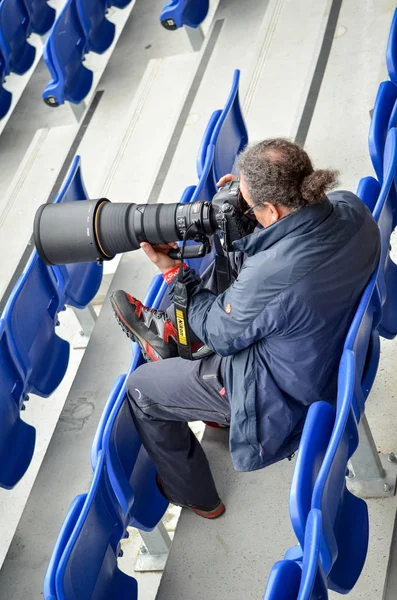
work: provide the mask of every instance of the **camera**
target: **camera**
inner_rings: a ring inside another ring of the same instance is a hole
[[[240,191],[239,181],[232,181],[220,189],[210,201],[201,201],[190,203],[155,204],[113,203],[104,198],[97,200],[86,200],[56,204],[47,204],[40,206],[36,213],[34,223],[34,241],[40,257],[46,264],[51,265],[110,260],[117,254],[138,249],[143,241],[153,244],[160,244],[182,240],[193,240],[202,244],[186,247],[185,258],[199,257],[210,251],[209,237],[213,236],[220,231],[223,246],[226,251],[230,243],[252,232],[256,225],[255,219],[245,213],[249,208]],[[178,257],[178,251],[171,250],[170,256]]]

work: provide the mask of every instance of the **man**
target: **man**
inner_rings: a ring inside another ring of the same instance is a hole
[[[230,449],[235,469],[241,471],[254,470],[291,455],[297,448],[308,407],[319,399],[335,402],[338,365],[347,331],[363,290],[378,262],[380,245],[378,228],[368,210],[352,192],[340,191],[326,194],[336,183],[336,171],[314,169],[308,156],[302,148],[284,139],[269,139],[248,148],[238,158],[241,192],[262,229],[234,243],[233,250],[244,253],[244,260],[237,278],[225,292],[217,296],[204,286],[200,278],[193,270],[185,268],[189,299],[189,325],[195,335],[214,351],[212,355],[197,361],[187,361],[177,357],[175,328],[165,313],[148,309],[121,290],[113,295],[112,304],[118,319],[127,333],[141,345],[147,357],[153,360],[137,369],[129,378],[128,392],[133,418],[143,442],[157,469],[160,489],[171,502],[190,508],[203,517],[216,518],[226,510],[217,493],[205,453],[186,423],[196,420],[211,421],[230,428]],[[143,242],[142,248],[164,275],[171,296],[180,262],[168,257],[169,245],[155,247]],[[217,184],[222,185],[234,177],[228,174]]]

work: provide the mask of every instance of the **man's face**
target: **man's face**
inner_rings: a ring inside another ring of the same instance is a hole
[[[270,203],[265,203],[265,205],[260,207],[255,205],[255,203],[251,200],[247,186],[244,177],[243,172],[240,175],[240,190],[245,200],[249,207],[254,207],[253,210],[256,219],[263,227],[267,227],[277,221],[280,218],[276,210],[275,212],[274,206]]]

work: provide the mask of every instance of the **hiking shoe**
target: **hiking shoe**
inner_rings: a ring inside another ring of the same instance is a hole
[[[123,330],[130,339],[136,342],[140,345],[145,360],[154,361],[170,358],[178,356],[177,335],[174,325],[164,312],[146,307],[138,300],[122,290],[118,290],[110,296],[110,302],[116,318]]]
[[[219,499],[217,503],[214,507],[210,508],[203,508],[179,503],[172,500],[166,495],[162,482],[159,476],[160,475],[156,475],[156,479],[158,487],[162,495],[171,503],[177,506],[188,509],[192,511],[197,515],[207,519],[215,519],[221,516],[226,510],[225,506],[221,500]]]

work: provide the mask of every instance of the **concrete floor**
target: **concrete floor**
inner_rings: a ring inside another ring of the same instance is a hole
[[[171,164],[159,194],[159,201],[178,201],[185,186],[196,182],[195,158],[204,128],[212,111],[223,106],[229,90],[234,68],[241,68],[241,99],[251,140],[278,134],[295,138],[318,60],[332,0],[305,1],[281,0],[219,0],[211,4],[211,14],[204,27],[211,40],[211,24],[218,22],[219,34],[185,120]],[[89,352],[75,351],[67,377],[52,399],[32,398],[24,417],[37,427],[38,444],[34,462],[20,485],[10,493],[0,489],[0,559],[5,561],[0,573],[0,598],[40,599],[43,577],[61,522],[74,495],[87,490],[91,477],[89,449],[101,411],[114,378],[129,365],[129,345],[115,327],[107,303],[91,339]],[[115,201],[146,202],[157,179],[162,159],[175,139],[175,130],[187,94],[195,82],[203,53],[192,53],[185,31],[167,32],[157,22],[164,0],[137,0],[98,88],[105,90],[79,148],[87,187],[92,196],[106,195]],[[295,541],[288,518],[288,495],[293,464],[286,461],[257,473],[237,474],[232,471],[225,432],[209,431],[205,443],[220,490],[229,511],[216,523],[205,523],[183,512],[158,596],[160,600],[261,597],[271,567]],[[344,0],[341,7],[331,51],[305,143],[317,166],[340,168],[341,186],[354,191],[361,176],[372,174],[367,148],[369,117],[379,82],[386,78],[385,47],[394,6],[386,0]],[[37,129],[70,126],[76,134],[79,128],[67,107],[51,111],[39,98],[48,76],[41,62],[0,138],[0,215],[8,198],[7,191]],[[370,549],[362,577],[349,597],[353,600],[381,598],[396,507],[396,499],[369,501],[371,528]],[[395,368],[396,341],[383,341],[379,373],[367,405],[368,418],[381,453],[397,449],[396,419],[394,405],[397,376]],[[142,297],[153,272],[139,252],[124,257],[112,286],[128,288]],[[154,599],[160,580],[160,574],[138,575],[140,600]],[[141,540],[134,534],[124,544],[123,570],[132,573]],[[20,229],[29,234],[31,221],[27,196],[15,197]],[[79,329],[72,314],[65,314],[64,336],[71,340]],[[16,264],[20,258],[16,252],[11,256]]]

